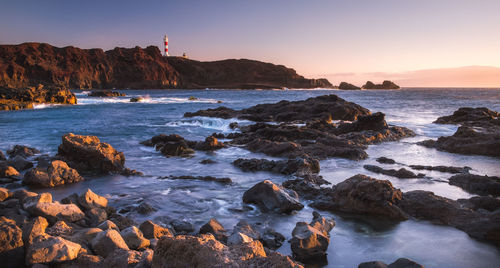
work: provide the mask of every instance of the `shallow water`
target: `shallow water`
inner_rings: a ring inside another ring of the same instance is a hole
[[[432,123],[437,117],[450,114],[461,106],[485,107],[500,111],[500,89],[406,89],[405,90],[355,91],[308,90],[268,91],[171,90],[123,91],[128,97],[106,98],[86,97],[86,92],[76,91],[79,105],[74,106],[52,105],[38,105],[35,110],[0,112],[0,148],[3,152],[16,143],[35,147],[47,154],[56,154],[62,135],[69,132],[97,136],[125,154],[127,167],[143,171],[148,177],[124,177],[118,175],[90,178],[81,183],[51,190],[57,200],[75,192],[80,192],[89,187],[99,194],[106,196],[114,206],[136,205],[145,201],[159,210],[145,217],[138,214],[130,214],[139,222],[149,217],[163,222],[170,218],[178,218],[191,221],[198,227],[215,216],[227,229],[231,229],[240,219],[274,228],[289,239],[296,221],[310,221],[312,209],[308,207],[294,215],[263,214],[256,210],[248,210],[241,200],[243,192],[258,182],[268,178],[279,184],[288,177],[263,172],[245,173],[232,166],[231,162],[238,158],[273,158],[234,147],[220,150],[213,153],[198,152],[191,158],[167,158],[150,148],[138,143],[160,133],[177,133],[190,140],[202,140],[214,132],[230,133],[229,123],[238,120],[197,117],[183,118],[185,112],[217,107],[222,105],[237,109],[245,108],[260,103],[273,103],[283,99],[298,100],[332,93],[368,108],[373,112],[380,111],[385,112],[388,123],[409,127],[417,133],[417,137],[370,146],[367,152],[370,157],[362,162],[333,158],[321,161],[321,176],[335,184],[359,173],[390,181],[403,191],[419,189],[428,190],[452,199],[465,198],[472,196],[459,188],[445,183],[451,174],[437,172],[420,171],[428,176],[424,179],[399,179],[372,173],[362,168],[366,164],[377,164],[374,159],[382,155],[394,159],[399,163],[395,167],[413,164],[467,166],[476,174],[500,175],[500,159],[480,156],[466,156],[442,152],[416,145],[417,141],[453,134],[457,127],[453,125],[437,125]],[[389,263],[400,257],[410,258],[428,267],[493,267],[500,262],[500,251],[492,246],[470,238],[464,233],[451,227],[439,226],[423,221],[410,220],[397,224],[381,223],[369,218],[350,217],[322,212],[333,217],[337,224],[331,234],[327,267],[355,267],[362,261],[381,260]],[[231,178],[235,183],[230,186],[222,186],[213,182],[158,180],[157,177],[168,175],[208,175]],[[144,102],[130,103],[129,97],[144,96]],[[210,165],[199,164],[202,159],[212,159],[218,163]],[[290,255],[289,243],[285,243],[279,251]],[[198,97],[196,101],[189,101],[190,96]]]

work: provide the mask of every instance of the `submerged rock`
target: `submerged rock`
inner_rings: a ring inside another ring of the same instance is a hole
[[[252,203],[258,205],[264,212],[269,211],[278,211],[284,213],[289,213],[295,210],[299,210],[304,207],[299,201],[297,193],[292,190],[285,189],[280,186],[275,184],[268,180],[266,180],[255,185],[244,193],[243,198],[243,203]]]
[[[377,162],[385,164],[395,164],[396,162],[395,160],[385,157],[380,157],[376,159]]]
[[[438,171],[448,173],[468,173],[471,168],[469,167],[464,167],[444,166],[433,166],[415,165],[410,165],[409,167],[416,170],[423,170]]]
[[[364,165],[363,167],[368,170],[373,172],[376,173],[382,174],[399,178],[421,178],[425,176],[424,174],[416,174],[404,168],[400,168],[399,170],[391,169],[384,169],[380,167],[373,165]]]
[[[83,180],[79,173],[74,169],[70,168],[65,162],[58,160],[54,160],[46,167],[38,167],[32,169],[26,173],[23,180],[23,184],[29,185],[37,187],[53,187],[62,185],[75,183]]]
[[[394,262],[388,265],[380,261],[376,261],[366,262],[359,264],[358,268],[424,268],[424,266],[406,258],[399,258]]]
[[[162,179],[181,180],[196,180],[207,181],[211,181],[227,185],[232,184],[232,180],[229,178],[220,178],[209,176],[167,176],[163,177],[159,177],[158,179]]]
[[[461,174],[453,176],[449,179],[449,184],[457,186],[467,191],[475,194],[484,195],[500,196],[500,177],[490,176],[485,176],[470,174]]]
[[[313,220],[309,225],[305,222],[298,222],[292,232],[291,247],[295,259],[305,262],[309,262],[318,259],[324,258],[330,241],[329,233],[335,225],[333,219],[324,218],[318,213],[313,211]]]

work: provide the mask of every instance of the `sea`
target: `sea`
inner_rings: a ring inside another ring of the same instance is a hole
[[[5,151],[16,144],[34,147],[49,155],[56,154],[62,135],[70,132],[85,135],[94,135],[125,154],[127,167],[143,172],[143,177],[112,175],[85,178],[83,182],[52,189],[32,189],[37,192],[50,191],[57,201],[73,193],[82,193],[87,187],[109,199],[111,205],[118,208],[133,207],[145,202],[157,210],[145,216],[132,211],[127,214],[139,223],[147,219],[162,223],[175,219],[186,220],[198,228],[211,218],[215,218],[230,232],[240,219],[264,228],[273,228],[289,239],[296,223],[302,221],[311,222],[313,209],[304,200],[305,208],[294,214],[261,213],[259,209],[242,203],[242,194],[258,182],[268,179],[279,184],[291,177],[263,172],[244,172],[230,164],[238,158],[255,158],[280,159],[248,151],[239,147],[230,147],[213,152],[197,152],[191,158],[165,157],[153,149],[138,143],[159,134],[178,134],[190,140],[202,140],[213,133],[231,133],[229,123],[252,124],[244,120],[201,117],[185,118],[183,113],[222,106],[240,109],[263,103],[273,103],[283,100],[296,101],[327,94],[334,94],[376,112],[384,112],[389,124],[408,127],[416,132],[417,136],[394,142],[388,142],[368,146],[368,159],[360,161],[332,158],[321,161],[321,175],[334,185],[358,173],[389,181],[403,191],[426,190],[451,199],[469,198],[474,196],[446,182],[451,174],[425,170],[426,179],[401,179],[373,173],[363,168],[364,164],[374,164],[388,168],[397,168],[412,164],[425,165],[467,166],[472,168],[471,173],[500,177],[500,158],[453,154],[417,145],[419,141],[452,135],[457,129],[457,125],[441,125],[432,123],[440,116],[451,114],[460,107],[486,107],[500,112],[500,89],[405,88],[400,90],[374,90],[348,91],[315,89],[311,90],[121,90],[127,97],[103,98],[87,97],[88,91],[74,90],[78,100],[78,105],[36,105],[34,110],[0,112],[0,150]],[[337,223],[332,233],[326,262],[314,267],[355,267],[362,262],[377,260],[390,263],[402,257],[411,259],[427,267],[500,267],[500,250],[490,244],[472,239],[465,233],[452,227],[436,225],[426,221],[410,220],[398,223],[383,222],[367,217],[336,214],[322,211],[322,215],[332,217]],[[201,181],[158,179],[170,175],[230,177],[234,183],[229,185]],[[374,160],[382,155],[398,161],[396,165],[379,164]],[[290,243],[285,242],[278,252],[291,255]],[[144,97],[143,102],[133,103],[129,101],[131,97]],[[214,160],[214,164],[204,165],[199,162],[206,159]]]

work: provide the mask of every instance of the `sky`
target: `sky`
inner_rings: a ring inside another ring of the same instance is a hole
[[[205,61],[232,58],[246,58],[281,64],[295,69],[300,74],[310,78],[327,77],[334,85],[345,80],[359,85],[370,79],[380,83],[384,78],[399,81],[404,86],[481,86],[500,87],[500,0],[322,0],[261,0],[243,1],[237,0],[171,1],[130,1],[12,0],[0,0],[0,44],[16,44],[26,42],[44,42],[57,46],[72,45],[78,47],[111,49],[117,46],[126,47],[156,45],[161,47],[163,34],[168,34],[170,55],[181,55],[185,52],[190,58]],[[445,76],[439,80],[444,71]],[[469,78],[461,80],[464,75]]]

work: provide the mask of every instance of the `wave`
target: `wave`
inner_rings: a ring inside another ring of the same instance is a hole
[[[169,104],[173,103],[177,104],[182,103],[220,103],[220,101],[213,99],[204,98],[194,99],[186,97],[185,98],[179,97],[155,97],[136,95],[132,95],[124,97],[89,97],[85,94],[86,95],[80,95],[83,97],[78,98],[78,105],[95,105],[99,104],[120,103],[124,103],[135,104],[140,103],[163,104]],[[130,102],[130,98],[140,98],[139,102]],[[76,94],[82,94],[81,92]]]
[[[217,130],[224,133],[234,132],[235,131],[229,127],[230,123],[235,122],[239,124],[248,124],[252,122],[245,120],[229,119],[225,119],[205,117],[192,117],[194,118],[178,120],[166,123],[165,126],[170,127],[199,127],[209,129]]]
[[[52,108],[54,107],[64,105],[62,104],[52,104],[42,103],[40,104],[33,104],[33,109],[39,109]]]

